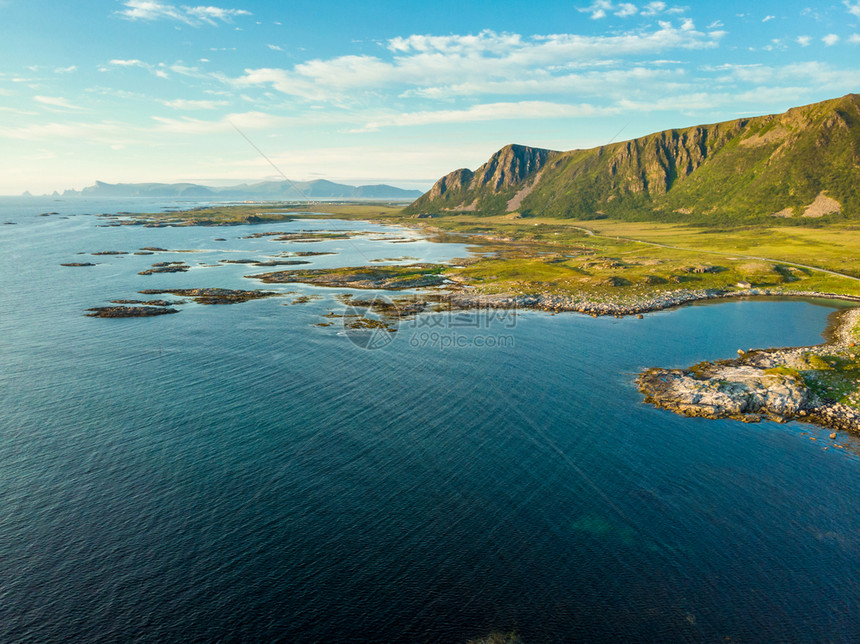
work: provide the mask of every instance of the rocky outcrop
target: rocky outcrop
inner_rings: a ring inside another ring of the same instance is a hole
[[[839,430],[860,431],[860,409],[855,394],[853,406],[838,400],[839,376],[833,367],[847,361],[856,361],[855,330],[860,322],[860,308],[843,313],[839,326],[832,333],[831,341],[817,347],[778,349],[744,352],[735,360],[702,363],[688,369],[649,368],[637,377],[638,387],[648,403],[683,415],[710,418],[728,418],[751,422],[766,418],[778,421],[800,420]],[[840,381],[856,389],[856,377],[851,373]]]
[[[240,290],[217,288],[191,288],[187,289],[146,289],[138,292],[146,295],[169,294],[181,297],[190,297],[197,303],[207,305],[218,305],[240,303],[256,299],[279,296],[280,293],[270,291],[254,290]]]
[[[795,417],[808,406],[810,398],[809,389],[797,377],[775,373],[770,374],[754,367],[742,365],[733,366],[714,365],[704,373],[693,374],[688,371],[651,368],[639,377],[638,384],[647,401],[684,415],[714,418],[731,418],[743,420],[759,420],[763,417],[785,420]]]
[[[108,307],[97,307],[88,309],[86,315],[90,317],[109,318],[123,318],[150,317],[178,313],[177,309],[154,306],[110,306]]]
[[[191,267],[180,261],[174,261],[172,262],[160,262],[153,264],[151,268],[139,272],[138,275],[148,275],[164,273],[170,273],[187,272]]]
[[[308,269],[289,271],[283,271],[245,276],[249,278],[261,280],[265,283],[302,283],[330,287],[343,287],[347,288],[397,290],[441,286],[445,280],[441,273],[444,266],[436,264],[412,264],[408,265],[369,267],[351,267],[327,269]]]
[[[492,192],[497,193],[504,189],[516,186],[524,181],[528,177],[541,169],[553,153],[550,150],[519,145],[508,145],[496,153],[475,172],[470,185],[472,189],[489,188]]]
[[[461,191],[468,188],[472,181],[474,174],[471,170],[463,168],[454,171],[444,176],[436,182],[429,192],[429,199],[434,200],[439,198],[447,193]]]
[[[502,207],[522,188],[521,184],[541,170],[552,157],[558,153],[550,150],[520,145],[508,145],[497,152],[475,171],[463,168],[454,171],[440,178],[427,193],[420,198],[407,209],[407,213],[420,215],[433,210],[473,211],[486,209],[485,200],[499,194],[505,194],[509,197],[502,202]]]

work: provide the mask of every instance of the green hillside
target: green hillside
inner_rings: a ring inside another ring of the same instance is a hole
[[[809,223],[860,218],[860,111],[860,96],[852,94],[840,98],[793,109],[783,114],[757,117],[662,132],[593,149],[558,152],[514,145],[505,147],[474,172],[461,168],[439,180],[432,189],[407,209],[412,214],[468,212],[491,215],[518,212],[523,215],[583,219],[604,217],[629,220],[683,221],[705,224],[746,223]]]

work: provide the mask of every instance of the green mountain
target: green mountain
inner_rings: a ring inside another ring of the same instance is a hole
[[[407,209],[414,214],[465,212],[493,215],[514,212],[528,215],[583,219],[603,217],[640,220],[679,221],[715,224],[773,221],[777,218],[808,223],[813,219],[859,218],[860,210],[860,95],[850,94],[840,98],[788,110],[784,113],[665,131],[592,149],[561,152],[516,145],[506,146],[474,172],[463,168],[446,175]]]

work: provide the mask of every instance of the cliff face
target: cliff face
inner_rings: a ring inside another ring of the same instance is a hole
[[[417,213],[426,208],[432,209],[436,208],[465,210],[484,209],[499,196],[515,192],[522,183],[542,168],[550,157],[559,153],[544,149],[518,145],[508,145],[496,153],[474,172],[467,169],[459,169],[444,176],[435,183],[431,190],[409,207]]]
[[[518,145],[508,145],[492,156],[489,161],[480,167],[475,173],[471,187],[476,188],[488,188],[495,192],[516,186],[525,180],[529,175],[540,170],[553,152],[549,150]]]
[[[506,146],[474,172],[459,170],[443,178],[409,208],[414,212],[473,210],[491,215],[516,210],[525,214],[580,218],[607,217],[724,223],[778,217],[860,216],[860,196],[855,186],[860,185],[860,96],[853,95],[793,109],[785,113],[666,131],[597,148],[558,152],[521,146]]]

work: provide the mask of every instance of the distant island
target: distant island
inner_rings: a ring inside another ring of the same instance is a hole
[[[337,183],[328,180],[296,181],[278,181],[266,181],[250,184],[246,183],[223,187],[216,187],[190,183],[119,183],[113,184],[97,181],[91,186],[78,190],[66,190],[61,193],[55,191],[52,196],[73,197],[127,198],[137,197],[205,199],[209,198],[235,200],[307,200],[316,199],[383,200],[411,201],[421,196],[419,190],[407,190],[384,184],[355,186]],[[22,196],[32,196],[27,192]]]

